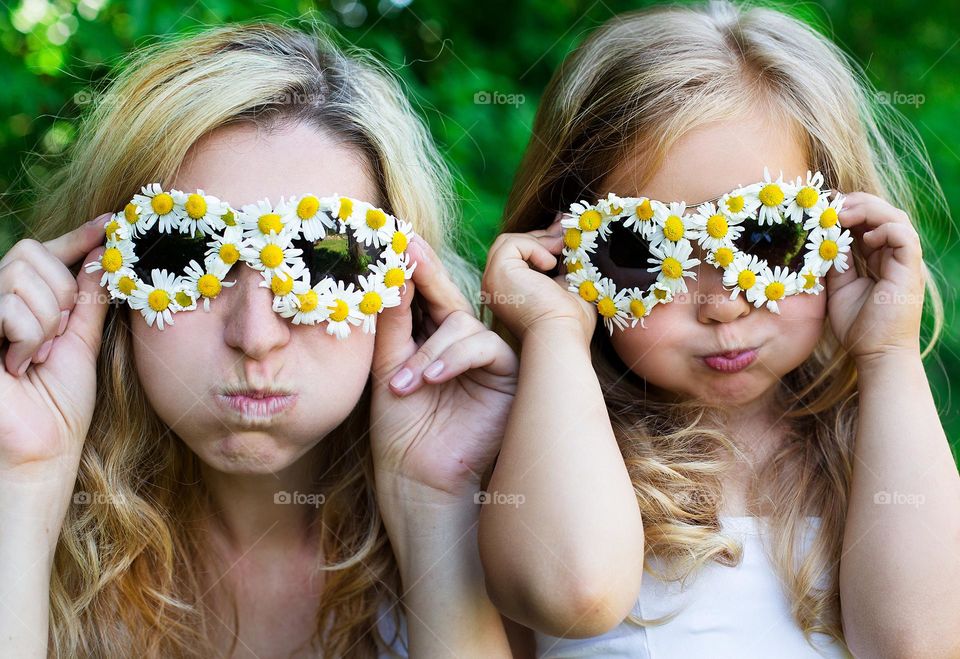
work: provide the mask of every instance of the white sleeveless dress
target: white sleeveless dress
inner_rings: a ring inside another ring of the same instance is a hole
[[[739,566],[730,567],[710,563],[682,589],[677,582],[665,583],[645,571],[642,581],[641,593],[632,613],[646,619],[658,618],[675,611],[681,611],[671,620],[661,625],[639,626],[625,622],[603,635],[585,639],[564,639],[536,633],[537,656],[544,659],[580,657],[631,657],[635,659],[749,659],[753,658],[802,659],[821,657],[850,657],[847,652],[825,635],[815,634],[813,638],[818,650],[811,646],[791,616],[786,595],[762,544],[763,523],[755,517],[721,517],[723,532],[743,542],[743,555]],[[820,518],[810,518],[811,522],[803,549],[808,547]]]

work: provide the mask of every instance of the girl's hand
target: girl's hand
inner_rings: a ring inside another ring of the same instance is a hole
[[[475,317],[469,303],[450,278],[433,249],[417,235],[409,246],[416,268],[398,307],[384,310],[378,321],[372,372],[373,380],[371,433],[378,484],[385,479],[410,483],[429,496],[471,498],[478,489],[481,477],[498,452],[516,385],[518,359],[508,345]],[[412,336],[411,301],[418,291],[425,314],[437,329],[420,345]]]
[[[552,278],[543,273],[557,266],[564,245],[559,213],[553,224],[547,230],[537,230],[526,233],[501,234],[497,237],[488,255],[482,286],[486,303],[512,334],[522,341],[529,329],[541,323],[556,321],[576,323],[582,330],[585,342],[589,342],[595,328],[597,316],[595,308],[579,296],[568,291],[564,271]]]
[[[27,238],[16,243],[0,261],[0,339],[5,350],[0,377],[3,404],[0,410],[0,477],[10,479],[45,480],[76,471],[80,452],[92,418],[96,392],[96,364],[107,305],[106,295],[99,286],[100,273],[87,273],[82,269],[76,279],[67,267],[82,258],[84,264],[100,257],[103,248],[95,248],[104,240],[104,215],[44,244]],[[73,488],[72,481],[61,486]]]
[[[919,236],[905,212],[872,194],[856,192],[846,196],[840,219],[842,227],[850,229],[865,258],[869,273],[865,276],[859,276],[852,264],[844,273],[838,273],[834,268],[827,274],[828,314],[832,329],[844,347],[861,363],[889,353],[907,351],[919,354],[919,338],[925,277]]]

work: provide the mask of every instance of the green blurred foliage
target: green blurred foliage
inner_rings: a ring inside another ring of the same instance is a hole
[[[3,86],[0,108],[0,254],[22,235],[22,212],[27,203],[25,165],[29,152],[55,158],[75,137],[75,121],[112,66],[125,53],[158,35],[191,30],[226,21],[273,18],[286,21],[306,14],[335,26],[347,41],[376,52],[401,75],[414,102],[428,121],[439,145],[457,173],[469,253],[479,266],[494,235],[513,174],[526,144],[539,95],[562,58],[594,28],[615,14],[649,5],[649,0],[525,0],[521,2],[458,0],[338,0],[316,3],[301,0],[277,0],[264,4],[228,0],[152,3],[142,0],[21,0],[0,14],[0,70]],[[960,33],[952,0],[934,0],[924,3],[895,0],[880,5],[869,0],[821,0],[789,6],[792,11],[818,26],[860,62],[874,86],[892,99],[924,139],[954,215],[960,212],[960,67]],[[942,277],[947,298],[947,333],[927,367],[946,428],[955,448],[960,434],[960,419],[953,408],[951,385],[960,372],[960,336],[952,329],[955,313],[954,283],[960,275],[959,235],[949,218],[918,218],[926,238],[926,257]],[[32,161],[30,175],[44,177],[47,164],[42,159]],[[500,102],[481,103],[483,93],[501,93]]]

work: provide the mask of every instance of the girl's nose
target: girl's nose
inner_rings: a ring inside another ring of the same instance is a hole
[[[260,286],[264,279],[260,272],[239,262],[228,275],[228,279],[232,279],[237,282],[233,287],[225,289],[218,300],[226,317],[224,321],[224,337],[227,344],[241,351],[252,359],[261,360],[272,351],[286,345],[290,338],[291,332],[291,322],[272,310],[273,294],[272,289]]]
[[[701,263],[698,267],[697,281],[694,287],[695,302],[697,306],[698,321],[706,324],[733,321],[750,313],[752,306],[746,299],[745,294],[741,292],[731,300],[731,293],[723,285],[723,271],[701,259]]]

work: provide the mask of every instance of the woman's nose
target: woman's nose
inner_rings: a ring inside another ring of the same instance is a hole
[[[698,321],[706,324],[733,321],[750,313],[752,306],[746,299],[745,294],[741,292],[731,299],[731,292],[723,287],[723,270],[701,259],[701,263],[698,267],[697,281],[694,287],[694,302],[697,306]]]
[[[259,286],[265,280],[260,272],[239,262],[230,272],[227,279],[233,279],[236,283],[233,287],[225,289],[221,296],[222,310],[228,315],[224,320],[224,337],[227,344],[241,351],[253,359],[261,360],[272,351],[283,346],[289,341],[291,333],[290,321],[282,317],[272,309],[273,293],[270,288]]]

